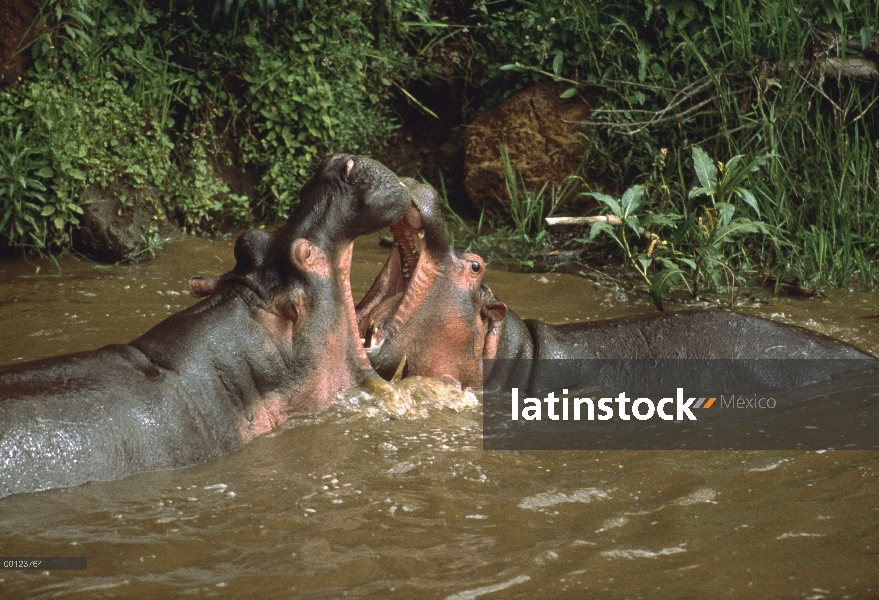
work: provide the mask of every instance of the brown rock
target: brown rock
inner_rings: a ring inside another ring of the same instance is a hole
[[[94,260],[102,262],[138,261],[144,259],[144,250],[148,247],[150,238],[156,235],[165,238],[178,231],[177,225],[160,217],[156,208],[160,203],[155,189],[148,186],[142,189],[135,189],[116,182],[105,188],[91,186],[83,194],[83,213],[80,225],[73,233],[73,242],[76,249]]]
[[[547,182],[555,183],[558,189],[579,166],[584,154],[583,137],[577,134],[588,130],[586,126],[568,123],[588,120],[592,109],[579,98],[562,99],[558,96],[567,86],[543,81],[515,95],[499,106],[481,115],[466,129],[464,142],[466,155],[464,185],[471,202],[478,208],[498,200],[507,207],[509,202],[504,182],[504,169],[499,147],[506,143],[513,168],[523,176],[527,190],[538,190]]]

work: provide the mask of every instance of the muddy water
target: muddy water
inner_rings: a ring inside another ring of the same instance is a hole
[[[431,409],[423,419],[389,419],[380,414],[340,406],[314,417],[299,419],[230,456],[200,466],[0,500],[0,556],[88,556],[88,571],[0,572],[0,598],[152,598],[191,597],[270,598],[702,598],[879,598],[879,454],[864,452],[483,452],[479,409]],[[172,244],[156,261],[134,267],[102,268],[65,258],[60,276],[44,261],[0,263],[0,365],[132,339],[169,314],[195,302],[185,294],[185,280],[194,273],[218,274],[232,267],[232,243],[189,239]],[[488,270],[493,291],[522,316],[563,322],[653,311],[648,301],[573,276],[508,274]],[[867,318],[879,295],[840,293],[823,302],[780,300],[742,310],[812,327],[879,353],[879,322]],[[369,239],[355,249],[354,295],[362,295],[386,256]]]

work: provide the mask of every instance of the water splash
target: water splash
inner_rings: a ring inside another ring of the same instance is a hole
[[[479,399],[471,388],[463,388],[457,381],[416,376],[403,379],[396,383],[387,382],[376,375],[370,377],[363,383],[340,394],[337,403],[351,410],[361,412],[369,417],[388,416],[392,418],[415,419],[427,418],[432,410],[449,409],[458,412],[474,408],[479,406]]]

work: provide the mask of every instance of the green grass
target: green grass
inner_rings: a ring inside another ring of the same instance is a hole
[[[721,264],[743,277],[767,273],[777,280],[795,278],[811,286],[874,288],[879,277],[879,80],[862,81],[821,72],[824,59],[877,58],[858,48],[879,38],[879,4],[870,0],[704,0],[583,2],[579,0],[480,1],[445,15],[449,5],[417,0],[394,2],[247,1],[243,3],[175,1],[46,0],[31,52],[35,61],[22,82],[0,92],[0,245],[43,251],[68,245],[85,187],[120,182],[133,188],[152,186],[162,195],[166,211],[190,229],[209,229],[219,222],[277,219],[290,212],[316,158],[334,150],[375,154],[398,127],[390,103],[395,96],[427,107],[405,89],[413,80],[459,79],[465,122],[537,80],[555,79],[565,84],[565,97],[581,96],[594,107],[588,147],[579,176],[590,189],[617,198],[634,186],[645,186],[640,213],[685,221],[704,210],[711,199],[692,200],[695,147],[714,157],[771,157],[746,185],[765,229],[724,248]],[[525,266],[554,242],[542,218],[563,210],[571,189],[526,188],[505,157],[505,179],[510,211],[487,211],[475,224],[451,218],[450,227],[462,246],[474,241]],[[233,157],[256,182],[255,198],[234,194],[211,166],[214,158]],[[644,253],[649,240],[634,236],[627,261]],[[654,260],[641,274],[650,281],[666,267]],[[725,286],[721,269],[696,284]],[[669,240],[674,226],[655,223],[652,233]]]
[[[342,151],[372,154],[382,147],[398,126],[390,107],[391,95],[420,70],[410,53],[410,38],[422,30],[425,43],[435,36],[421,26],[428,17],[426,0],[404,0],[392,3],[345,0],[336,3],[267,1],[195,3],[187,0],[144,3],[136,0],[45,0],[35,31],[40,34],[27,50],[35,59],[21,82],[0,92],[0,245],[41,252],[68,247],[85,190],[90,186],[157,189],[164,205],[158,212],[176,217],[187,230],[209,231],[218,223],[270,221],[285,217],[296,204],[300,186],[310,177],[315,163],[325,154]],[[253,198],[234,193],[213,167],[215,163],[237,164],[254,189]]]
[[[742,272],[767,272],[813,285],[872,289],[878,278],[879,145],[875,132],[879,130],[879,83],[820,73],[823,58],[875,57],[841,41],[869,42],[879,36],[879,5],[865,0],[800,1],[684,0],[662,4],[619,2],[593,3],[559,0],[514,3],[501,10],[487,10],[491,3],[481,2],[488,68],[481,86],[497,90],[496,101],[531,81],[550,78],[570,84],[593,105],[592,156],[597,159],[604,192],[616,196],[636,183],[647,186],[644,211],[688,216],[694,208],[688,200],[693,168],[690,149],[701,146],[712,156],[772,157],[749,185],[767,233],[743,241],[736,261]],[[656,170],[656,157],[665,149],[661,178]],[[582,175],[590,182],[589,163]]]

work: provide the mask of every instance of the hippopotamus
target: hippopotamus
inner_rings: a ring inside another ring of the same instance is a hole
[[[0,496],[120,478],[136,472],[193,465],[233,451],[257,436],[272,430],[291,415],[319,411],[332,404],[337,393],[364,380],[373,372],[358,336],[349,278],[354,238],[400,221],[412,200],[393,172],[369,158],[340,154],[327,157],[301,192],[301,203],[285,225],[272,233],[251,229],[240,236],[235,243],[235,268],[218,278],[194,277],[189,282],[190,292],[202,302],[169,317],[130,343],[0,368]]]
[[[483,373],[483,359],[777,359],[862,359],[873,363],[874,357],[850,345],[809,330],[735,312],[716,310],[678,312],[553,326],[537,320],[522,320],[505,306],[484,282],[485,264],[477,254],[457,254],[447,237],[437,192],[433,187],[402,177],[415,200],[404,218],[393,226],[394,241],[388,260],[366,296],[357,306],[357,318],[366,353],[378,374],[388,378],[405,360],[404,375],[454,378],[466,386],[506,387],[511,377],[508,361],[493,360],[489,363],[496,372]]]

